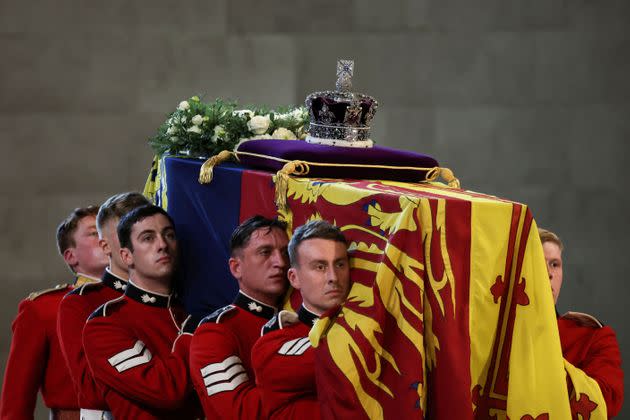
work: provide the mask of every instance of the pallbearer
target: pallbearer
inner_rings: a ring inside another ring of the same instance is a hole
[[[96,219],[99,236],[99,244],[109,260],[109,265],[102,277],[100,282],[83,284],[64,297],[59,307],[57,330],[64,358],[69,369],[81,409],[81,420],[100,419],[109,417],[108,408],[100,389],[96,385],[87,364],[82,343],[83,328],[89,315],[101,305],[110,300],[120,297],[125,290],[129,276],[127,266],[121,261],[120,246],[116,229],[120,219],[131,210],[150,203],[144,196],[136,192],[128,192],[112,196],[101,205]]]
[[[196,418],[199,413],[197,401],[190,382],[187,364],[191,334],[187,333],[184,310],[173,293],[174,287],[173,280],[178,257],[178,245],[173,222],[168,214],[160,207],[149,205],[137,208],[122,218],[117,229],[121,248],[120,253],[122,262],[129,267],[129,280],[124,295],[101,306],[89,318],[84,328],[83,343],[87,359],[97,385],[102,386],[104,397],[115,419],[176,419],[180,420]]]
[[[339,306],[346,298],[350,288],[349,261],[345,237],[338,228],[325,221],[311,221],[296,229],[288,247],[291,264],[288,274],[290,284],[302,294],[303,303],[297,314],[286,311],[280,312],[264,329],[264,334],[258,341],[252,351],[252,360],[258,388],[261,395],[265,417],[273,419],[320,419],[320,407],[318,402],[315,376],[314,355],[308,336],[313,325],[323,313]]]
[[[72,290],[73,284],[62,284],[50,289],[32,293],[19,304],[17,316],[12,325],[13,336],[10,353],[7,361],[0,405],[0,418],[13,420],[18,419],[33,419],[38,390],[40,390],[45,404],[51,409],[51,419],[79,419],[78,403],[76,391],[73,387],[69,372],[64,361],[56,331],[57,317],[59,305],[65,294]],[[57,228],[57,243],[59,252],[68,266],[75,276],[74,285],[80,286],[84,283],[98,281],[107,265],[107,258],[98,244],[98,234],[95,221],[98,207],[89,206],[75,209]]]
[[[251,348],[260,335],[261,327],[275,315],[288,286],[286,275],[288,267],[286,223],[260,216],[255,216],[242,223],[234,232],[231,239],[231,257],[229,261],[230,271],[239,284],[239,292],[233,303],[217,311],[204,319],[196,330],[191,347],[190,369],[194,384],[208,419],[254,419],[263,418],[259,392],[255,387],[254,373],[251,366]]]
[[[596,381],[599,386],[606,404],[608,418],[615,417],[622,408],[624,389],[623,382],[623,372],[621,366],[621,356],[615,332],[611,327],[605,326],[598,320],[590,315],[578,312],[569,312],[557,318],[563,356],[567,361],[584,372]],[[554,300],[557,303],[563,280],[563,262],[562,258],[563,244],[559,237],[553,232],[543,229],[539,229],[539,233],[542,243]],[[575,404],[584,397],[575,395],[572,384],[570,384],[571,404]]]

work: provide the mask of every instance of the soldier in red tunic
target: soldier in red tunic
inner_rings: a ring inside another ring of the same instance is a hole
[[[63,355],[71,375],[81,410],[81,420],[100,419],[107,415],[108,408],[101,391],[96,385],[88,366],[82,343],[82,334],[84,325],[90,314],[107,301],[120,297],[125,290],[129,275],[127,266],[121,261],[120,246],[116,230],[120,218],[135,208],[149,204],[148,200],[140,193],[131,192],[113,195],[101,205],[96,219],[100,245],[109,260],[109,265],[99,283],[88,283],[76,288],[60,302],[57,323],[57,330]]]
[[[194,385],[202,403],[206,417],[210,419],[257,419],[261,417],[261,405],[251,365],[251,348],[260,335],[261,327],[275,315],[288,286],[286,275],[288,267],[286,223],[256,216],[242,223],[232,234],[231,245],[230,271],[238,282],[240,290],[234,302],[203,319],[193,337],[190,354],[190,370]]]
[[[287,273],[291,285],[300,291],[303,301],[297,315],[284,310],[264,327],[264,334],[257,342],[252,351],[252,362],[256,377],[256,382],[261,396],[265,416],[271,419],[320,419],[320,407],[318,403],[313,350],[308,337],[311,327],[323,313],[339,306],[347,297],[350,287],[349,264],[346,239],[338,228],[325,221],[312,221],[296,229],[289,245],[291,267]]]
[[[79,419],[76,390],[72,388],[70,376],[62,355],[56,332],[58,306],[64,295],[72,289],[72,285],[63,284],[51,289],[32,293],[19,304],[17,316],[12,324],[13,336],[9,356],[7,361],[0,405],[0,419],[33,419],[38,391],[41,391],[44,402],[51,410],[51,419]],[[95,219],[98,207],[76,208],[57,228],[57,242],[60,253],[68,266],[76,276],[75,284],[78,286],[87,282],[96,281],[102,274],[108,260],[99,245]]]
[[[83,344],[88,363],[97,384],[102,387],[104,397],[113,417],[117,419],[177,419],[182,420],[196,418],[199,412],[198,404],[190,382],[187,365],[189,345],[192,334],[186,331],[186,315],[173,294],[173,275],[177,264],[178,250],[173,221],[161,207],[149,205],[134,209],[122,218],[117,229],[121,248],[120,253],[122,262],[129,267],[129,281],[123,295],[100,306],[89,318],[84,328]]]
[[[603,325],[595,318],[587,314],[576,312],[568,312],[558,318],[558,324],[563,356],[570,363],[583,371],[597,382],[603,395],[606,405],[608,417],[612,418],[618,414],[623,402],[623,372],[621,368],[621,356],[615,333],[612,328]],[[559,237],[554,233],[544,229],[539,229],[540,236],[546,261],[553,294],[554,302],[557,302],[563,280],[562,257],[563,245]]]

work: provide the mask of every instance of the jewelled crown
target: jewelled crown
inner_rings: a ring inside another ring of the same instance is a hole
[[[354,63],[352,60],[338,60],[337,65],[337,79],[335,91],[314,92],[307,96],[305,103],[310,115],[310,123],[306,140],[307,142],[327,145],[353,147],[372,147],[373,143],[370,137],[370,125],[379,103],[372,97],[364,94],[351,92]]]

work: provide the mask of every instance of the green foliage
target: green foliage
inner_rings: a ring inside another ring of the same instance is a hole
[[[265,107],[254,107],[247,109],[239,109],[236,102],[224,102],[220,98],[210,103],[204,103],[196,95],[186,101],[182,101],[174,112],[170,114],[164,123],[160,126],[156,135],[149,139],[149,144],[158,156],[169,155],[183,155],[193,157],[210,157],[224,150],[233,150],[239,142],[251,139],[271,138],[278,139],[305,139],[309,120],[308,113],[304,107],[288,107],[277,110],[271,110]]]

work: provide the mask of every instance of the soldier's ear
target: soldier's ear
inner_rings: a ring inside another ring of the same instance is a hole
[[[99,245],[103,251],[107,256],[111,258],[112,254],[111,248],[110,247],[108,241],[102,238],[100,239],[99,240]]]
[[[230,271],[233,276],[238,280],[240,280],[242,276],[242,271],[241,262],[240,258],[236,257],[230,257],[229,261],[228,262]]]
[[[298,277],[295,267],[290,267],[287,273],[288,280],[292,287],[299,290],[301,285],[300,286],[299,275]]]
[[[74,268],[78,263],[78,259],[76,253],[76,249],[73,247],[71,247],[66,249],[63,253],[63,258],[66,264],[70,267],[74,269]]]
[[[127,248],[121,248],[120,250],[120,254],[122,262],[130,268],[133,264],[133,256],[131,251]]]

